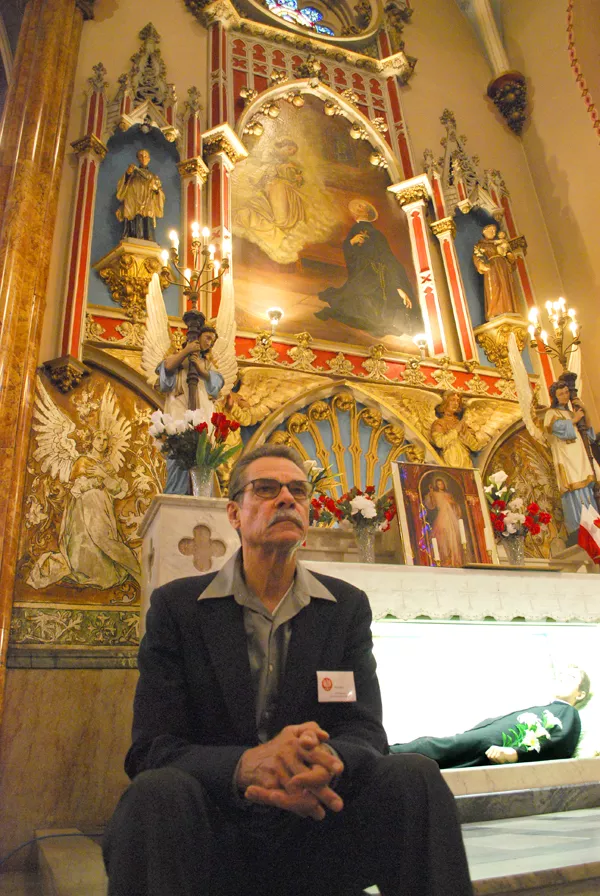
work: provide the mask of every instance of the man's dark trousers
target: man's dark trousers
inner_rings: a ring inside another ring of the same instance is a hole
[[[140,773],[123,796],[107,831],[104,853],[110,880],[109,896],[281,896],[354,896],[366,887],[377,883],[386,896],[469,896],[472,892],[454,801],[434,762],[420,755],[384,756],[375,762],[357,792],[346,796],[345,809],[318,822],[275,809],[258,807],[217,807],[198,780],[181,770],[169,767]]]

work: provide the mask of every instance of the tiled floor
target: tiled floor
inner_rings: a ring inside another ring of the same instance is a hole
[[[526,892],[528,896],[540,893],[559,894],[600,893],[600,808],[469,824],[462,826],[468,859],[476,894],[493,894]],[[37,896],[40,892],[33,875],[14,873],[0,874],[0,896]],[[598,890],[591,882],[597,879]],[[368,892],[377,893],[375,887]]]
[[[519,875],[536,876],[541,884],[547,884],[600,877],[600,809],[597,808],[463,825],[463,831],[472,879],[478,881],[507,879]]]

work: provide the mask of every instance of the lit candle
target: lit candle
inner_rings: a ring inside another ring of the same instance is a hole
[[[172,246],[173,248],[177,250],[179,245],[179,241],[177,232],[175,230],[171,230],[169,233],[169,239],[171,240]]]
[[[568,315],[573,321],[575,319],[576,315],[575,309],[571,308],[567,311]]]
[[[169,255],[168,250],[165,249],[161,251],[161,257],[162,261],[165,266],[168,264],[169,259]]]
[[[209,235],[210,237],[210,232],[209,228],[205,226],[202,230],[203,243],[206,245],[208,241]]]
[[[435,562],[440,562],[441,560],[437,542],[436,537],[432,537],[431,541],[433,556]]]
[[[535,329],[532,323],[528,327],[528,331],[531,339],[535,339]]]
[[[210,252],[211,260],[214,256],[215,252],[215,246],[212,244],[208,246],[209,254]]]
[[[219,261],[218,260],[214,260],[213,265],[214,275],[218,277],[219,271],[221,266]]]
[[[536,325],[538,321],[539,311],[537,307],[532,307],[529,312],[528,317],[532,324]]]
[[[188,268],[187,267],[184,271],[184,277],[189,283],[191,279],[191,270]]]
[[[467,543],[465,530],[464,523],[462,519],[459,519],[458,521],[460,533],[460,537],[461,543],[462,545],[466,546]]]
[[[557,303],[557,307],[562,311],[564,311],[566,307],[566,302],[564,298],[560,296]]]
[[[193,222],[192,225],[192,238],[195,239],[199,239],[200,233],[200,228],[198,222]]]
[[[553,305],[552,301],[548,300],[545,304],[546,309],[550,314],[553,309]]]
[[[540,334],[540,337],[543,343],[547,344],[548,340],[548,335],[546,331],[542,330]]]
[[[579,325],[574,321],[572,321],[569,326],[571,332],[574,337],[577,337],[578,333],[578,329]]]

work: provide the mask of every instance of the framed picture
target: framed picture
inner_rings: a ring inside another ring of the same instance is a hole
[[[499,564],[495,543],[479,472],[475,469],[443,467],[438,465],[397,462],[392,464],[392,477],[398,512],[399,524],[406,564],[413,565],[459,567],[475,564]]]

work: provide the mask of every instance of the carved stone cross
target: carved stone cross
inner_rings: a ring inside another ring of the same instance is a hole
[[[226,551],[226,545],[221,539],[211,539],[211,530],[206,524],[200,524],[193,528],[193,537],[181,539],[178,545],[179,552],[183,555],[192,557],[194,566],[198,571],[203,572],[210,570],[212,563],[212,558],[218,558],[223,556]]]

